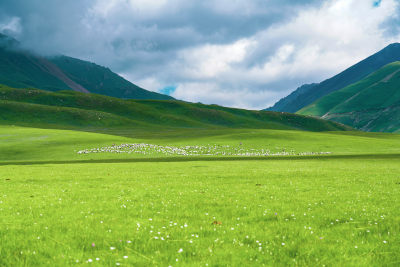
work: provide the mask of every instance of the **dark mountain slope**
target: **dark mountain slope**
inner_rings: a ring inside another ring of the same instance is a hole
[[[108,69],[92,63],[64,56],[46,58],[20,48],[19,42],[5,35],[0,34],[0,83],[19,88],[32,87],[50,91],[69,90],[73,90],[81,92],[92,92],[121,98],[144,99],[173,99],[172,97],[145,90],[131,83]]]
[[[62,70],[70,79],[86,88],[89,88],[90,92],[100,94],[122,98],[137,99],[172,99],[172,97],[148,91],[133,84],[126,80],[109,69],[90,62],[85,61],[65,56],[50,57],[49,60]]]
[[[272,107],[266,109],[264,110],[275,111],[282,111],[294,113],[297,111],[297,106],[301,105],[300,101],[302,96],[314,87],[318,85],[319,84],[314,83],[312,84],[305,84],[298,88],[289,95],[288,96],[281,99]]]
[[[320,83],[304,92],[293,93],[297,97],[288,97],[284,98],[279,102],[285,102],[285,105],[276,105],[269,109],[270,110],[276,111],[295,112],[312,103],[320,98],[333,92],[341,89],[364,78],[385,65],[400,60],[400,43],[393,43],[375,54],[356,64],[337,75]]]

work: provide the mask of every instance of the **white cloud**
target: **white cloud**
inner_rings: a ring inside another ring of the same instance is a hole
[[[141,80],[136,79],[132,79],[130,80],[135,80],[135,84],[143,88],[145,88],[148,90],[156,92],[160,92],[163,87],[164,89],[165,85],[162,85],[157,78],[153,77],[149,77]],[[127,77],[129,80],[129,76],[125,75],[121,75],[124,77]]]
[[[0,23],[0,32],[5,32],[8,34],[15,35],[13,36],[20,34],[22,30],[21,23],[21,19],[18,17],[12,17],[10,18],[4,22]]]
[[[209,7],[217,12],[217,13],[225,15],[235,15],[240,14],[248,16],[256,14],[268,13],[264,10],[266,9],[259,8],[257,1],[239,0],[220,0],[218,1],[208,1],[208,3]]]
[[[164,7],[165,7],[168,2],[168,0],[129,0],[129,2],[132,6],[135,9],[143,11],[155,11],[159,10]]]
[[[205,79],[216,78],[221,74],[233,70],[233,64],[242,62],[253,43],[251,40],[241,39],[231,44],[225,45],[213,45],[207,44],[199,47],[187,49],[180,52],[178,56],[178,61],[176,64],[179,69],[187,79]]]
[[[258,34],[255,38],[260,40],[260,47],[268,45],[269,40],[281,40],[295,45],[296,49],[293,53],[293,58],[289,63],[284,59],[279,59],[279,54],[284,46],[279,48],[275,57],[266,62],[261,72],[276,68],[281,73],[300,76],[312,74],[325,76],[333,74],[351,65],[382,48],[392,42],[398,41],[398,38],[384,36],[384,31],[380,26],[389,18],[395,16],[399,3],[393,0],[384,1],[379,8],[374,7],[372,1],[358,0],[338,0],[336,1],[329,1],[320,8],[313,8],[303,11],[293,20],[286,24],[276,26]]]
[[[372,1],[358,0],[339,0],[327,2],[318,8],[313,7],[299,12],[297,17],[290,21],[259,32],[250,38],[240,40],[231,44],[222,46],[208,45],[195,49],[184,51],[178,65],[187,67],[179,70],[192,82],[180,84],[175,93],[176,97],[191,101],[201,101],[207,103],[217,103],[249,108],[262,108],[272,104],[295,88],[293,82],[298,81],[297,87],[304,81],[313,82],[318,82],[339,72],[377,51],[392,42],[399,41],[399,36],[388,37],[384,35],[383,23],[389,18],[397,16],[396,10],[400,4],[393,0],[387,0],[382,2],[380,7],[374,7]],[[253,59],[258,55],[263,56],[268,48],[272,48],[274,52],[258,64],[248,65],[247,60],[253,55]]]
[[[274,98],[276,97],[277,92],[269,91],[254,91],[247,88],[243,88],[240,90],[232,90],[229,88],[221,88],[218,84],[206,82],[194,82],[190,83],[184,83],[179,85],[173,93],[172,96],[177,99],[181,99],[192,102],[200,102],[208,104],[218,104],[233,107],[258,109],[265,108],[265,99]],[[251,107],[249,107],[249,103],[253,103]]]

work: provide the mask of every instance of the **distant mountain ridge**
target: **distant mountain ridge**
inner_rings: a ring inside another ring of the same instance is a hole
[[[335,76],[320,83],[312,87],[308,87],[305,91],[303,86],[294,91],[293,93],[277,102],[274,106],[267,109],[273,111],[296,112],[324,96],[341,89],[364,78],[375,71],[388,64],[396,61],[400,61],[400,43],[393,43],[386,47],[380,51],[356,64]]]
[[[387,65],[363,79],[340,90],[336,91],[321,98],[319,100],[297,112],[299,114],[316,116],[342,123],[364,131],[396,132],[400,132],[400,62],[398,61]]]
[[[0,83],[18,88],[26,88],[31,87],[50,91],[71,90],[87,93],[91,92],[120,98],[141,99],[173,99],[172,97],[157,93],[148,91],[133,84],[107,68],[85,61],[65,56],[43,57],[19,48],[19,42],[8,36],[0,34]]]

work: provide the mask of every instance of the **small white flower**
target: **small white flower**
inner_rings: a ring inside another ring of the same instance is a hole
[[[88,262],[92,262],[93,260],[92,259],[88,259]]]
[[[115,250],[117,248],[113,247],[110,247],[110,250]]]
[[[382,242],[386,244],[388,242],[385,240]]]
[[[285,243],[282,243],[282,246],[285,246]]]
[[[182,253],[183,251],[183,249],[181,247],[178,251],[178,253]]]
[[[96,258],[96,261],[99,261],[100,259],[101,258]]]
[[[127,259],[129,257],[127,256],[123,256],[124,259]]]

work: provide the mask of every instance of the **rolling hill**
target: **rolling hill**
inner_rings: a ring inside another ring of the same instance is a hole
[[[316,116],[346,124],[364,131],[400,132],[400,62],[395,62],[387,65],[358,82],[325,96],[314,103],[300,110],[299,114]]]
[[[335,76],[320,83],[312,86],[301,87],[294,91],[293,93],[277,102],[273,107],[268,108],[267,110],[289,112],[296,112],[314,102],[320,98],[333,92],[339,90],[364,78],[387,64],[397,61],[400,61],[400,43],[393,43],[375,54],[356,64]]]
[[[139,99],[174,99],[169,96],[148,91],[131,83],[107,68],[85,61],[65,56],[43,57],[22,49],[17,41],[10,37],[0,34],[0,83],[13,87],[20,88],[35,88],[52,91],[67,90],[71,90],[88,93],[89,92],[122,98]]]
[[[8,124],[46,128],[83,129],[96,128],[100,133],[113,128],[120,128],[133,129],[137,128],[148,129],[156,129],[163,131],[169,128],[243,128],[276,129],[296,129],[314,131],[352,130],[351,128],[331,121],[294,114],[265,111],[257,111],[229,108],[213,105],[196,104],[173,100],[127,100],[95,94],[89,94],[71,91],[50,92],[36,89],[18,89],[0,85],[0,124]]]

